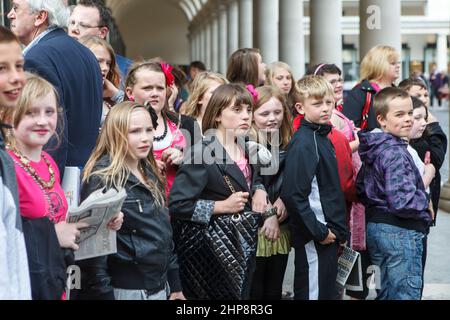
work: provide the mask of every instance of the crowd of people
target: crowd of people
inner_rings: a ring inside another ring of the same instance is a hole
[[[362,291],[345,291],[353,299],[367,299],[369,266],[378,266],[377,299],[421,300],[428,234],[436,221],[441,182],[439,173],[447,150],[447,138],[430,106],[433,97],[442,97],[444,78],[433,71],[430,88],[424,79],[414,76],[399,82],[400,55],[394,48],[382,44],[370,49],[361,62],[360,81],[343,99],[344,76],[334,60],[311,66],[302,79],[295,79],[289,64],[279,61],[266,65],[258,48],[240,48],[229,57],[226,75],[207,70],[199,60],[190,64],[188,81],[182,70],[159,57],[133,62],[117,54],[106,40],[112,15],[100,0],[82,0],[71,10],[60,0],[37,1],[15,0],[8,15],[12,29],[0,28],[0,299],[208,300],[229,299],[280,300],[290,250],[295,249],[294,300],[342,300],[344,289],[337,284],[338,259],[345,245],[360,253],[364,279]],[[82,169],[81,201],[97,190],[125,189],[127,196],[120,211],[106,226],[116,233],[117,253],[76,261],[73,253],[78,250],[80,233],[88,224],[67,222],[68,204],[61,183],[68,165]],[[81,287],[68,290],[66,269],[75,264],[81,269]]]

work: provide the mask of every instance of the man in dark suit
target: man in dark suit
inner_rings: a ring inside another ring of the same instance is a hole
[[[78,40],[84,36],[97,36],[106,40],[109,31],[109,27],[112,23],[112,17],[111,10],[104,5],[103,1],[99,0],[79,0],[73,10],[69,19],[68,34],[72,37]],[[122,82],[123,82],[132,63],[132,61],[125,57],[118,54],[116,54],[116,61],[120,70]]]
[[[59,94],[60,103],[63,110],[62,116],[63,120],[63,134],[56,150],[49,150],[54,157],[62,174],[65,166],[74,166],[83,167],[90,155],[95,145],[99,130],[102,111],[102,77],[98,62],[91,51],[66,34],[62,28],[67,24],[69,12],[62,0],[51,0],[44,2],[25,0],[13,0],[12,10],[7,14],[11,22],[11,29],[25,46],[24,52],[25,60],[25,70],[39,74],[53,84],[56,88]]]

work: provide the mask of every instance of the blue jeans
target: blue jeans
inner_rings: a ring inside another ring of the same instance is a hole
[[[367,226],[367,243],[373,265],[379,266],[380,270],[379,278],[380,288],[377,288],[378,295],[377,299],[384,300],[420,300],[422,284],[422,259],[423,245],[422,241],[424,234],[420,232],[380,223],[369,223]]]

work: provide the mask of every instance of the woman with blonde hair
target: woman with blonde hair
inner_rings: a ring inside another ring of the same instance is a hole
[[[153,109],[133,102],[124,102],[115,106],[108,115],[94,151],[84,169],[81,197],[85,198],[98,189],[125,189],[128,195],[123,205],[124,221],[122,229],[117,233],[117,253],[109,256],[90,259],[80,262],[82,273],[82,291],[78,297],[84,299],[151,300],[166,300],[170,289],[170,299],[184,299],[180,284],[177,261],[172,240],[172,231],[164,191],[164,182],[152,153],[157,116]]]
[[[400,56],[396,49],[390,46],[384,45],[378,45],[369,50],[361,62],[360,71],[360,83],[353,88],[349,93],[346,100],[342,111],[345,116],[354,122],[357,127],[370,130],[378,127],[374,111],[372,107],[374,95],[382,89],[388,87],[393,86],[393,83],[399,78],[400,66]]]
[[[265,72],[266,77],[265,84],[266,85],[276,86],[278,88],[286,95],[286,102],[292,116],[298,115],[295,106],[295,90],[297,90],[297,85],[291,68],[288,64],[284,62],[278,61],[279,62],[274,62],[268,65]]]
[[[121,80],[120,73],[116,60],[115,52],[111,45],[103,39],[96,36],[83,36],[78,41],[91,50],[96,57],[99,64],[103,79],[103,110],[101,123],[103,123],[109,111],[114,105],[123,101],[124,97],[124,92],[119,89]]]
[[[228,83],[227,79],[222,75],[217,73],[206,71],[207,72],[202,72],[197,75],[192,84],[192,91],[187,102],[185,110],[184,109],[182,113],[195,119],[201,128],[202,126],[202,120],[206,110],[206,108],[214,90],[221,85]]]

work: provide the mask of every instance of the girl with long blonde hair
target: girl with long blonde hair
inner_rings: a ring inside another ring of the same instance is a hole
[[[87,163],[83,175],[83,183],[81,197],[85,198],[96,189],[125,188],[127,195],[122,210],[124,217],[124,224],[117,234],[117,253],[106,257],[90,259],[81,262],[80,266],[84,274],[82,278],[82,291],[78,296],[83,299],[153,300],[166,300],[170,288],[170,299],[184,299],[179,281],[177,260],[173,250],[172,233],[164,192],[164,180],[160,174],[152,152],[153,147],[154,129],[157,125],[157,115],[153,109],[134,102],[124,102],[115,106],[109,113],[99,137],[94,151]]]
[[[251,299],[257,299],[280,300],[282,295],[282,285],[290,248],[290,236],[287,224],[287,212],[283,202],[280,197],[287,147],[293,134],[292,128],[291,113],[286,103],[285,93],[273,86],[264,86],[256,89],[258,95],[255,107],[252,127],[261,142],[267,141],[266,145],[272,153],[272,162],[275,166],[274,174],[262,174],[263,183],[268,195],[269,206],[276,208],[276,215],[265,220],[264,224],[259,234],[255,273],[252,284]]]
[[[201,128],[202,124],[202,120],[206,110],[209,101],[215,89],[221,85],[229,82],[223,75],[216,73],[206,71],[198,74],[194,80],[192,84],[192,92],[187,102],[185,110],[185,114],[195,119]]]

